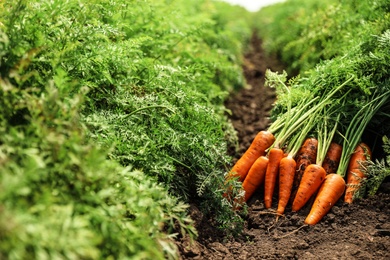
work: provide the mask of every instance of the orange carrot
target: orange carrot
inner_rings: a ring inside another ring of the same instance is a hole
[[[269,162],[266,171],[265,177],[264,194],[264,198],[265,206],[266,208],[270,208],[272,204],[272,198],[274,191],[277,177],[279,170],[279,165],[281,160],[284,156],[284,152],[283,150],[279,148],[274,147],[270,150],[269,155]]]
[[[356,148],[350,159],[348,166],[347,175],[347,186],[344,201],[348,203],[352,203],[353,201],[354,194],[360,189],[362,180],[366,178],[365,174],[362,170],[362,166],[371,156],[371,151],[367,144],[361,142]]]
[[[334,173],[336,173],[340,160],[342,151],[342,147],[340,144],[333,142],[330,145],[330,146],[324,159],[322,166],[325,170],[327,174]]]
[[[302,146],[298,152],[296,158],[296,172],[294,178],[293,186],[292,189],[292,193],[290,197],[291,201],[294,199],[303,175],[306,168],[311,164],[315,163],[316,161],[317,151],[318,141],[316,138],[310,137],[305,140]]]
[[[297,192],[292,205],[292,211],[297,211],[301,209],[315,192],[318,190],[325,178],[326,173],[322,166],[315,164],[310,164],[305,170],[303,175]]]
[[[271,132],[267,131],[260,131],[256,136],[250,146],[242,156],[235,164],[229,173],[227,178],[238,177],[240,181],[244,181],[245,178],[249,170],[255,161],[261,156],[265,155],[265,151],[272,145],[275,140],[274,136]]]
[[[279,167],[279,199],[277,211],[278,214],[283,214],[290,197],[296,169],[296,163],[295,159],[291,156],[288,156],[281,159]]]
[[[260,156],[254,163],[250,169],[244,181],[243,182],[242,186],[245,191],[245,201],[248,201],[249,199],[261,184],[264,182],[265,174],[267,167],[269,159],[265,156]]]
[[[314,225],[318,223],[341,197],[345,190],[345,182],[343,177],[337,174],[333,173],[329,174],[325,177],[325,180],[321,186],[316,197],[309,214],[305,219],[305,223],[310,225]]]

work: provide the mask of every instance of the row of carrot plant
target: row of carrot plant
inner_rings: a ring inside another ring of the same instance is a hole
[[[245,194],[244,201],[248,200],[253,191],[260,185],[264,185],[264,204],[266,208],[271,208],[276,185],[279,189],[277,207],[277,214],[283,214],[289,202],[293,211],[299,211],[311,198],[315,198],[305,222],[309,224],[316,224],[344,194],[344,201],[351,204],[355,198],[375,194],[381,184],[390,174],[390,152],[387,134],[389,133],[390,83],[390,16],[387,1],[376,1],[372,5],[365,1],[319,1],[289,0],[284,3],[262,9],[257,15],[260,22],[258,29],[265,41],[264,47],[271,53],[278,55],[287,65],[288,71],[294,74],[288,80],[286,71],[278,74],[267,70],[266,80],[267,86],[276,88],[277,98],[272,113],[272,121],[266,132],[260,132],[249,149],[242,156],[227,175],[228,180],[238,176]],[[291,26],[294,30],[286,30],[285,26]]]
[[[241,67],[241,57],[251,32],[248,20],[249,14],[245,9],[235,8],[225,3],[205,0],[115,0],[15,0],[0,1],[0,259],[178,259],[178,252],[173,239],[183,236],[196,237],[197,233],[188,211],[190,201],[195,201],[205,216],[211,216],[219,227],[233,230],[243,222],[222,199],[223,174],[231,158],[227,154],[227,147],[236,143],[236,135],[226,116],[223,103],[229,92],[244,85]]]

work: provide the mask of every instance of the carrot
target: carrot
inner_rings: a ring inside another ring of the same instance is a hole
[[[362,170],[362,165],[370,158],[372,154],[370,149],[367,144],[363,143],[357,144],[357,146],[349,161],[347,173],[347,186],[344,201],[348,203],[352,203],[353,201],[354,194],[359,190],[361,186],[362,180],[366,178],[365,174]]]
[[[256,136],[252,142],[250,146],[242,156],[235,164],[229,173],[227,177],[228,179],[234,177],[239,177],[240,182],[244,180],[249,170],[255,161],[261,156],[265,155],[265,151],[274,143],[275,139],[274,135],[269,131],[260,131]]]
[[[320,99],[319,103],[315,104],[314,106],[310,106],[311,102],[318,97],[314,97],[309,101],[302,102],[293,108],[291,99],[287,100],[287,110],[285,114],[275,121],[278,123],[276,125],[272,124],[269,129],[273,129],[274,134],[276,129],[282,129],[276,133],[276,138],[274,145],[269,154],[269,163],[267,169],[265,178],[264,199],[266,208],[270,208],[272,204],[272,198],[278,171],[280,161],[284,155],[284,151],[278,148],[289,144],[289,140],[297,138],[302,139],[295,136],[305,128],[305,132],[300,137],[305,138],[310,131],[316,126],[315,122],[319,122],[322,126],[322,120],[329,110],[325,111],[325,108],[330,104],[328,102],[331,96],[353,79],[350,79],[336,88],[332,91]],[[301,153],[300,156],[302,160],[295,167],[303,171],[306,165],[313,162],[317,162],[317,140],[314,138],[309,140],[303,146],[306,153]],[[269,77],[270,81],[283,86],[286,92],[290,92],[290,89],[279,79],[281,78],[271,76]],[[300,179],[302,175],[296,173],[297,178],[294,180],[296,188],[300,183]],[[320,176],[321,182],[318,183],[320,184],[325,176]],[[299,145],[297,149],[301,148]],[[304,164],[302,162],[306,160]],[[321,161],[323,161],[323,156]]]
[[[291,156],[288,156],[281,159],[279,167],[279,198],[277,212],[279,214],[283,214],[285,210],[285,208],[289,200],[294,179],[295,172],[296,168],[296,163],[295,159]]]
[[[269,153],[269,162],[267,167],[265,176],[264,193],[264,198],[265,206],[266,208],[270,208],[272,204],[272,197],[274,192],[276,181],[277,176],[279,171],[279,165],[281,160],[284,156],[284,152],[281,148],[272,147]]]
[[[307,138],[308,133],[312,130],[314,117],[307,120],[305,125],[299,129],[296,133],[291,136],[285,148],[288,152],[288,156],[281,159],[279,167],[279,194],[277,212],[278,216],[283,214],[292,194],[292,190],[293,184],[295,177],[297,165],[295,158],[297,154],[301,149]]]
[[[277,133],[275,142],[271,151],[277,151],[272,149],[278,149],[277,156],[275,155],[275,159],[271,159],[271,153],[269,153],[269,162],[266,173],[265,182],[265,191],[264,195],[265,207],[268,208],[272,206],[272,197],[278,172],[277,171],[280,161],[284,154],[282,150],[279,147],[289,146],[290,140],[296,138],[300,140],[305,138],[314,126],[316,121],[322,116],[322,111],[328,103],[330,97],[346,84],[342,84],[333,91],[332,91],[319,100],[319,104],[311,105],[318,97],[314,97],[308,101],[306,100],[293,107],[291,98],[287,102],[287,112],[280,117],[268,128]],[[310,141],[317,142],[315,138],[309,139],[307,145],[301,145],[308,150],[308,156],[301,155],[302,159],[296,167],[297,168],[303,171],[308,164],[314,162],[316,159],[316,143],[311,146]],[[290,92],[290,88],[285,85],[279,78],[271,75],[268,79],[272,82],[283,87],[286,92]],[[296,173],[297,178],[294,181],[296,187],[298,187],[300,179],[302,175]],[[298,145],[297,150],[302,146]],[[292,153],[289,150],[288,153]],[[298,133],[299,138],[297,136]]]
[[[305,220],[305,224],[313,225],[317,224],[327,213],[339,199],[343,194],[345,190],[345,182],[343,177],[338,174],[333,173],[329,174],[325,177],[325,180],[321,186],[316,197],[309,214],[308,215]]]
[[[328,150],[323,163],[322,166],[325,170],[327,174],[334,173],[336,173],[340,160],[342,151],[342,146],[339,144],[335,142],[332,142]]]
[[[245,201],[248,201],[249,199],[260,185],[264,182],[265,174],[267,167],[269,159],[265,156],[260,156],[254,163],[250,169],[244,181],[243,182],[242,186],[245,191]]]
[[[310,164],[305,170],[303,175],[297,192],[292,205],[292,211],[297,211],[301,209],[315,192],[316,192],[321,185],[325,178],[326,173],[323,167],[318,164]]]
[[[315,163],[317,154],[318,139],[312,137],[308,137],[304,142],[297,154],[296,159],[296,171],[293,184],[291,198],[291,202],[294,199],[300,183],[305,170],[309,165]]]

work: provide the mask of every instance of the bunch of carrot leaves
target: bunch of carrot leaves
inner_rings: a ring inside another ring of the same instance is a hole
[[[336,138],[333,134],[337,133],[337,140],[343,147],[343,152],[337,174],[345,176],[350,158],[357,144],[362,141],[362,136],[374,118],[389,103],[390,91],[390,85],[386,79],[389,78],[390,61],[386,53],[390,53],[390,29],[377,36],[372,36],[363,43],[350,50],[346,55],[337,57],[323,62],[307,73],[306,77],[296,77],[289,81],[291,85],[287,91],[279,84],[275,84],[275,77],[279,77],[279,81],[287,80],[286,74],[267,73],[267,80],[268,84],[276,87],[278,100],[276,102],[272,112],[272,123],[269,128],[277,131],[286,133],[286,125],[283,131],[281,126],[284,122],[291,124],[288,131],[297,131],[294,127],[298,121],[288,123],[287,117],[299,110],[302,116],[309,110],[311,114],[305,118],[306,124],[314,124],[310,131],[319,139],[319,145],[324,153],[330,142]],[[301,133],[289,133],[290,137]],[[378,180],[383,180],[383,173]],[[369,176],[375,176],[375,174],[368,173]],[[374,193],[375,187],[369,193]],[[328,103],[320,106],[323,102]],[[325,122],[333,122],[328,124]]]

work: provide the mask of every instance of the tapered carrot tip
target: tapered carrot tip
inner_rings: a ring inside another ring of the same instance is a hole
[[[294,179],[296,167],[296,161],[290,156],[288,156],[281,159],[279,166],[279,199],[278,204],[277,213],[281,215],[284,213],[286,205],[287,205],[291,194],[291,191]]]
[[[354,193],[360,188],[359,185],[356,185],[352,187],[347,184],[346,190],[345,193],[344,202],[349,203],[347,204],[351,204],[353,201]]]
[[[340,198],[344,192],[346,186],[344,178],[337,174],[330,174],[326,176],[326,177],[319,191],[309,214],[305,220],[305,224],[313,225],[317,224],[327,213]]]

